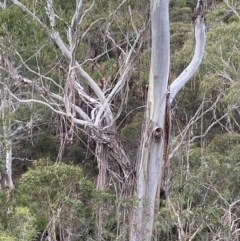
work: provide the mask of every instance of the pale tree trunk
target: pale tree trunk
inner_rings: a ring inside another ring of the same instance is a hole
[[[193,75],[198,68],[203,58],[206,39],[205,26],[206,1],[199,0],[194,14],[195,36],[196,45],[193,58],[189,65],[175,81],[170,86],[168,85],[169,77],[170,53],[169,12],[169,0],[152,0],[151,5],[151,19],[152,41],[151,66],[150,71],[148,100],[145,121],[145,127],[142,138],[141,149],[138,161],[137,172],[137,185],[136,190],[137,206],[133,214],[130,236],[130,241],[146,241],[151,240],[154,220],[155,202],[159,197],[157,196],[161,185],[163,168],[168,165],[168,154],[170,142],[169,138],[170,118],[170,104],[177,93]]]
[[[14,187],[13,181],[12,178],[12,145],[11,141],[7,141],[6,146],[7,144],[6,149],[6,153],[5,166],[6,178],[5,183],[6,187],[11,188],[9,189],[13,189]]]
[[[0,8],[5,9],[6,9],[7,4],[7,0],[2,0],[4,1],[0,2]]]
[[[1,175],[1,184],[2,188],[7,187],[11,189],[15,187],[14,186],[12,179],[12,152],[11,131],[11,121],[9,118],[9,110],[10,106],[9,99],[9,95],[6,89],[1,90],[1,117],[3,125],[2,129],[3,133],[2,138],[3,136],[3,140],[1,146],[1,154],[2,158],[4,161],[4,166]]]
[[[170,44],[169,21],[169,0],[161,1],[157,1],[152,1],[151,11],[152,31],[152,46],[151,65],[149,81],[149,89],[146,116],[145,130],[142,139],[141,152],[138,165],[137,180],[137,187],[136,194],[138,202],[132,225],[131,240],[132,241],[150,240],[151,236],[154,217],[154,209],[157,190],[161,180],[163,165],[164,142],[165,136],[164,124],[167,92],[168,92],[169,64],[170,66]]]

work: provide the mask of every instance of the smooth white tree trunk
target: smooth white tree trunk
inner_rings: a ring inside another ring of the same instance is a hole
[[[1,92],[0,96],[1,96],[1,108],[0,114],[2,121],[2,136],[3,140],[1,144],[1,157],[4,162],[4,167],[2,171],[1,179],[2,187],[7,187],[11,189],[15,187],[14,186],[12,179],[12,155],[11,128],[11,121],[9,117],[9,115],[11,107],[9,101],[9,96],[8,91],[4,88]]]
[[[169,20],[169,1],[153,0],[151,8],[152,51],[151,58],[151,65],[149,81],[149,88],[145,128],[144,134],[142,140],[141,152],[138,165],[137,180],[137,188],[136,193],[138,205],[133,220],[130,241],[150,240],[152,233],[152,229],[154,217],[155,199],[160,182],[162,173],[163,165],[164,141],[165,137],[164,130],[164,124],[167,92],[168,94],[168,84],[170,61],[170,43]]]
[[[5,163],[6,169],[6,178],[5,183],[6,187],[11,188],[9,189],[13,189],[14,187],[14,186],[12,178],[12,146],[11,142],[8,142],[7,146],[6,155],[6,161],[5,159],[6,165]]]
[[[161,184],[163,169],[168,159],[170,118],[170,104],[176,95],[193,75],[198,68],[203,58],[206,40],[205,25],[206,1],[199,0],[196,9],[195,15],[196,19],[194,23],[195,25],[195,37],[196,45],[193,58],[189,65],[175,81],[170,86],[169,84],[170,50],[169,10],[169,0],[152,0],[151,5],[151,19],[152,41],[151,66],[150,72],[148,100],[145,121],[145,129],[143,133],[140,153],[138,161],[137,174],[137,185],[136,190],[137,206],[134,212],[130,236],[130,241],[146,241],[151,240],[154,220],[155,202],[160,197],[157,197]]]

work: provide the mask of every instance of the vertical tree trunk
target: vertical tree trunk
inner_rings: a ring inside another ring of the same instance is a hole
[[[4,161],[4,169],[2,170],[1,179],[2,188],[7,187],[11,189],[14,188],[13,182],[12,179],[12,144],[10,136],[11,134],[11,121],[9,118],[10,105],[9,101],[9,97],[8,93],[6,89],[1,90],[1,118],[3,122],[2,130],[3,132],[3,137],[4,139],[1,145],[2,151],[1,149],[2,158]]]
[[[151,239],[154,218],[155,200],[160,183],[164,164],[164,146],[166,129],[165,128],[165,121],[166,101],[168,94],[168,83],[170,59],[170,44],[169,21],[169,0],[152,0],[151,7],[152,50],[151,59],[151,65],[149,81],[149,88],[147,108],[145,124],[144,136],[142,137],[141,152],[139,156],[137,174],[137,194],[138,204],[133,218],[131,234],[131,241],[145,241]]]
[[[12,145],[10,140],[7,145],[6,154],[6,160],[5,158],[6,163],[5,168],[6,166],[6,178],[5,183],[6,187],[11,188],[9,189],[13,189],[14,187],[13,181],[12,178]]]
[[[166,161],[168,152],[169,122],[170,104],[176,95],[193,75],[198,68],[203,58],[206,40],[205,16],[207,12],[207,0],[198,0],[193,17],[195,28],[195,48],[194,55],[191,62],[176,80],[169,87],[168,85],[170,58],[170,44],[169,21],[169,0],[151,0],[151,19],[152,41],[151,66],[149,81],[149,90],[144,132],[142,137],[141,152],[138,159],[137,174],[137,182],[136,195],[138,203],[134,213],[130,235],[130,241],[146,241],[151,239],[154,219],[155,200],[158,199],[157,194],[160,187],[162,176],[162,171]]]

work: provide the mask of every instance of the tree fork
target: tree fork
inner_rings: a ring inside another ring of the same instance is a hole
[[[152,37],[151,60],[151,64],[149,80],[149,89],[145,123],[145,129],[142,138],[140,155],[138,159],[136,197],[138,203],[135,210],[134,209],[130,237],[130,241],[146,241],[151,240],[154,220],[155,202],[159,198],[157,194],[161,186],[163,169],[166,169],[165,179],[167,179],[169,164],[169,143],[171,142],[169,132],[171,120],[171,110],[170,105],[176,95],[193,75],[198,68],[203,58],[206,40],[205,25],[205,18],[207,6],[206,0],[198,0],[195,12],[195,49],[193,58],[188,66],[172,84],[168,87],[170,58],[170,42],[169,19],[169,0],[151,0],[151,23]]]

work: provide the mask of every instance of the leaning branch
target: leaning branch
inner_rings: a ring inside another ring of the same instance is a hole
[[[195,22],[195,39],[196,43],[195,48],[194,55],[191,62],[190,63],[187,67],[173,83],[171,84],[170,89],[170,103],[172,102],[176,95],[183,87],[189,80],[192,77],[199,67],[202,61],[204,55],[206,42],[206,36],[205,15],[205,6],[201,7],[200,3],[205,4],[205,1],[200,0],[198,6],[196,10],[196,14],[197,14]]]

